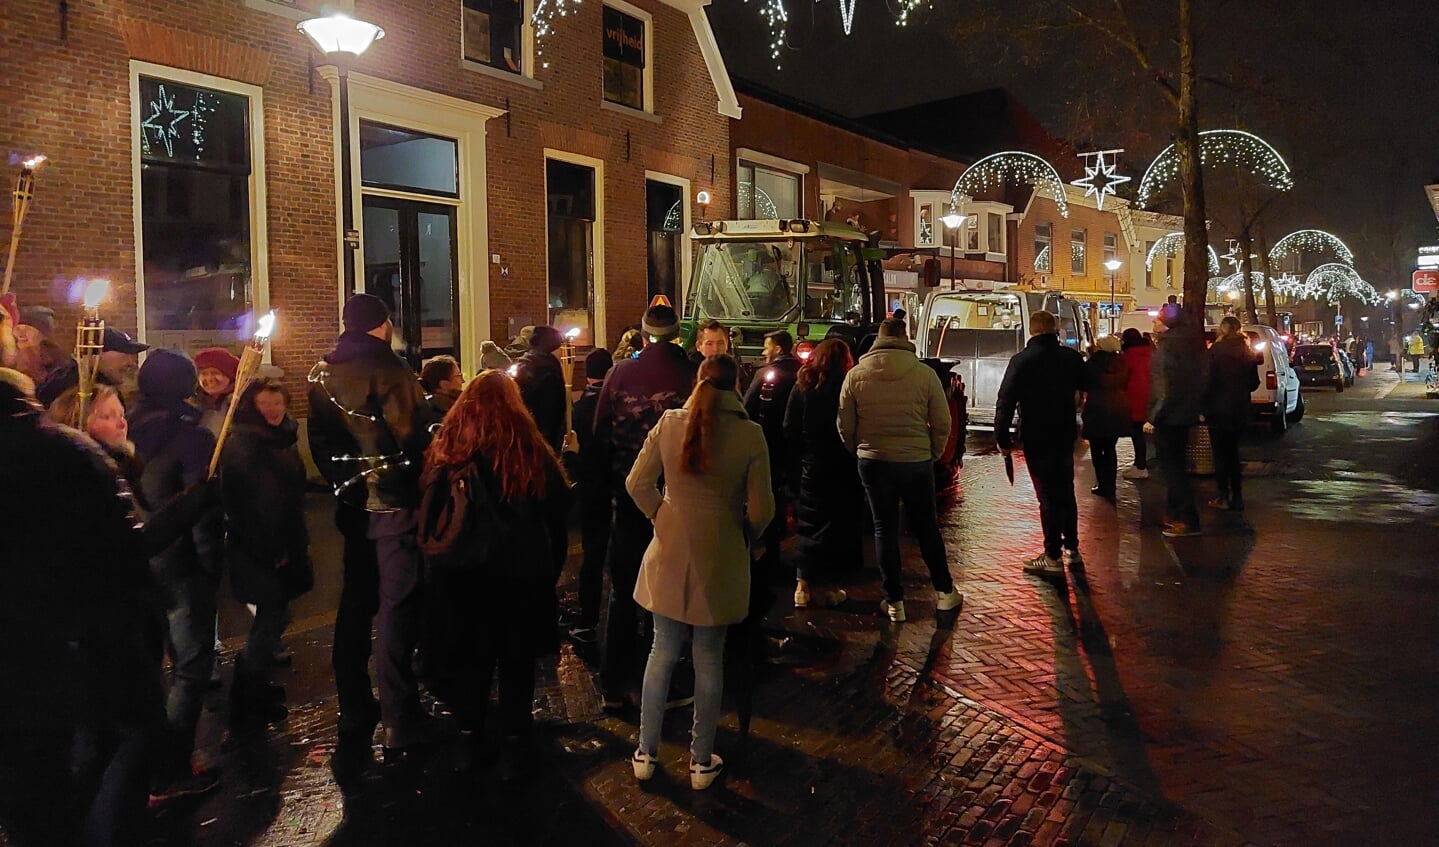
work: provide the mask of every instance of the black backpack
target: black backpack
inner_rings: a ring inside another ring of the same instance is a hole
[[[464,465],[453,465],[431,470],[422,480],[423,495],[418,512],[417,542],[429,565],[450,570],[478,570],[485,564],[495,546],[496,536],[500,529],[500,520],[496,511],[491,475],[472,461]]]

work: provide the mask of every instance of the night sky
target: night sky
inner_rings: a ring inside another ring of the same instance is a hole
[[[1423,195],[1423,185],[1439,178],[1439,4],[1425,0],[1195,0],[1199,74],[1216,79],[1199,89],[1200,129],[1239,128],[1258,134],[1279,150],[1292,168],[1297,186],[1269,207],[1261,219],[1271,241],[1297,228],[1319,228],[1335,233],[1355,251],[1359,273],[1382,291],[1408,279],[1417,245],[1439,243],[1434,212]],[[934,0],[932,8],[915,12],[907,28],[894,25],[895,0],[857,0],[852,35],[842,34],[839,0],[785,0],[790,14],[787,43],[776,70],[758,0],[714,0],[708,11],[731,74],[851,117],[995,87],[1006,88],[1054,134],[1083,149],[1125,147],[1123,170],[1135,179],[1123,189],[1136,189],[1145,166],[1169,142],[1175,112],[1127,54],[1113,52],[1113,42],[1089,29],[1035,29],[1034,23],[1061,23],[1060,3],[1044,0]],[[1174,0],[1127,0],[1131,21],[1160,67],[1177,70],[1172,40],[1178,17]],[[1210,192],[1211,238],[1221,250],[1238,214],[1236,202],[1217,174]],[[1080,160],[1053,163],[1067,180],[1082,175]],[[1111,0],[1074,0],[1080,8],[1112,9]]]

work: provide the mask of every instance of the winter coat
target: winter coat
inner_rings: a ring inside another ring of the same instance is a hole
[[[938,460],[946,447],[951,427],[949,405],[937,374],[916,357],[914,345],[904,339],[884,337],[879,339],[846,376],[839,396],[838,428],[845,447],[862,459],[912,463]]]
[[[437,415],[441,418],[450,410],[458,399],[460,392],[453,390],[435,390],[429,394],[430,403]]]
[[[689,409],[668,410],[650,432],[625,484],[637,507],[654,522],[654,537],[645,553],[634,592],[635,602],[653,613],[696,626],[716,626],[740,623],[747,616],[750,602],[750,565],[749,540],[758,537],[772,520],[775,508],[768,467],[768,450],[761,427],[746,418],[739,396],[722,391],[708,474],[695,475],[681,469],[681,451],[690,413]],[[665,478],[663,491],[658,487],[661,474]]]
[[[571,416],[579,450],[577,479],[572,479],[580,485],[580,497],[587,504],[603,504],[606,511],[611,495],[607,458],[594,436],[595,414],[603,384],[588,384],[573,406]]]
[[[759,367],[744,397],[744,408],[751,421],[759,424],[764,432],[769,449],[772,482],[777,489],[787,485],[793,473],[791,458],[794,454],[785,448],[784,423],[788,402],[795,386],[796,378],[801,362],[794,356],[786,354],[779,358]]]
[[[200,420],[202,425],[218,438],[225,417],[231,400],[232,393],[228,392],[220,398],[212,398],[201,391],[194,395],[192,402],[200,411]]]
[[[995,441],[1002,449],[1012,447],[1011,430],[1016,410],[1020,415],[1020,438],[1027,453],[1071,451],[1078,435],[1076,420],[1076,393],[1087,388],[1084,359],[1078,352],[1061,343],[1057,334],[1047,333],[1030,337],[1024,349],[1011,358],[998,391],[995,421]]]
[[[1187,427],[1196,424],[1202,411],[1207,375],[1207,358],[1201,333],[1186,317],[1159,336],[1151,366],[1151,387],[1148,420],[1156,426],[1174,426]]]
[[[532,349],[518,360],[515,379],[520,389],[522,398],[544,437],[557,454],[562,450],[567,430],[567,395],[568,389],[561,364],[554,354]]]
[[[594,423],[594,440],[609,461],[612,491],[624,491],[625,481],[651,430],[666,411],[680,408],[689,397],[695,383],[695,368],[678,345],[670,343],[657,343],[646,346],[637,358],[618,360],[606,378],[597,401]]]
[[[1251,417],[1251,393],[1259,387],[1258,361],[1243,335],[1236,335],[1216,341],[1208,350],[1208,381],[1204,397],[1204,414],[1206,422],[1210,427],[1234,431],[1242,430],[1249,424]]]
[[[1127,388],[1130,381],[1129,369],[1122,355],[1101,350],[1093,353],[1085,364],[1085,400],[1082,417],[1085,438],[1113,439],[1127,436],[1133,431]]]
[[[812,560],[832,570],[861,564],[860,513],[864,498],[855,457],[843,445],[836,425],[842,380],[831,380],[820,386],[809,390],[797,385],[790,397],[785,419],[786,442],[791,455],[797,457],[799,466],[795,512],[797,534],[816,547]]]
[[[319,470],[346,503],[372,511],[414,508],[419,502],[418,480],[425,450],[431,439],[431,425],[439,422],[440,416],[427,401],[418,378],[386,342],[365,333],[348,331],[341,335],[335,348],[313,367],[310,378],[308,430],[312,456]]]
[[[278,426],[270,426],[253,407],[248,395],[237,412],[221,461],[221,489],[226,525],[226,554],[234,596],[243,603],[283,603],[308,590],[314,584],[304,509],[306,474],[297,446],[298,424],[289,416]]]
[[[1142,344],[1124,348],[1121,355],[1127,365],[1128,377],[1126,392],[1131,423],[1143,423],[1148,420],[1148,411],[1152,363],[1154,346],[1147,342]]]

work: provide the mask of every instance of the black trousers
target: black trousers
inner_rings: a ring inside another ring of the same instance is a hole
[[[1117,463],[1117,452],[1116,447],[1118,439],[1114,437],[1102,438],[1092,436],[1089,440],[1092,461],[1096,477],[1096,483],[1101,493],[1112,494],[1116,491]]]
[[[362,731],[373,727],[373,717],[378,714],[378,704],[373,693],[368,669],[371,653],[371,627],[379,606],[379,574],[374,542],[368,538],[369,514],[360,508],[339,503],[334,519],[343,539],[343,584],[335,624],[332,661],[340,708],[339,728],[342,732]]]
[[[613,519],[606,561],[611,583],[611,589],[599,681],[606,696],[621,697],[638,678],[645,658],[640,630],[642,619],[649,614],[640,609],[633,596],[643,556],[653,536],[653,524],[638,508],[627,493],[621,492],[613,498]]]
[[[484,732],[486,712],[489,704],[491,685],[498,669],[499,724],[504,736],[527,736],[531,734],[533,723],[533,703],[536,684],[537,661],[532,658],[498,655],[492,652],[478,652],[471,656],[463,673],[465,677],[460,702],[456,704],[457,719],[462,728],[473,730],[477,735]]]
[[[1130,436],[1134,452],[1134,467],[1141,470],[1147,470],[1147,454],[1148,450],[1147,439],[1144,429],[1145,421],[1133,422]]]
[[[1199,517],[1195,503],[1193,486],[1187,471],[1186,456],[1190,426],[1156,425],[1154,435],[1166,487],[1166,511],[1168,520],[1183,523],[1195,528],[1199,526]]]
[[[1078,551],[1078,516],[1074,488],[1073,451],[1063,450],[1025,451],[1025,460],[1037,495],[1046,556],[1055,559],[1060,558],[1063,549]]]
[[[580,607],[579,626],[586,628],[597,627],[602,597],[604,568],[609,546],[613,516],[612,499],[606,490],[602,495],[586,494],[581,500],[581,536],[583,553],[578,578],[578,598]]]
[[[1233,506],[1243,506],[1243,499],[1241,487],[1242,469],[1239,453],[1241,431],[1232,429],[1209,426],[1209,432],[1215,466],[1215,475],[1219,488],[1220,498]]]

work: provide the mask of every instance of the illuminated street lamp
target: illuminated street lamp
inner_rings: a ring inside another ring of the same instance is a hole
[[[966,220],[966,216],[959,213],[956,204],[952,201],[947,214],[940,218],[945,227],[952,231],[953,239],[950,244],[951,262],[950,269],[951,289],[957,288],[956,251],[960,228]]]
[[[341,167],[343,267],[346,298],[355,292],[355,254],[359,245],[359,234],[354,225],[350,151],[350,126],[348,80],[349,64],[385,34],[383,29],[376,25],[341,14],[335,14],[303,21],[296,27],[323,53],[334,63],[338,75]]]
[[[1110,334],[1113,335],[1117,327],[1116,306],[1115,281],[1117,272],[1122,265],[1122,261],[1116,258],[1107,259],[1103,264],[1109,272],[1110,292],[1110,308],[1109,312],[1110,324]]]

